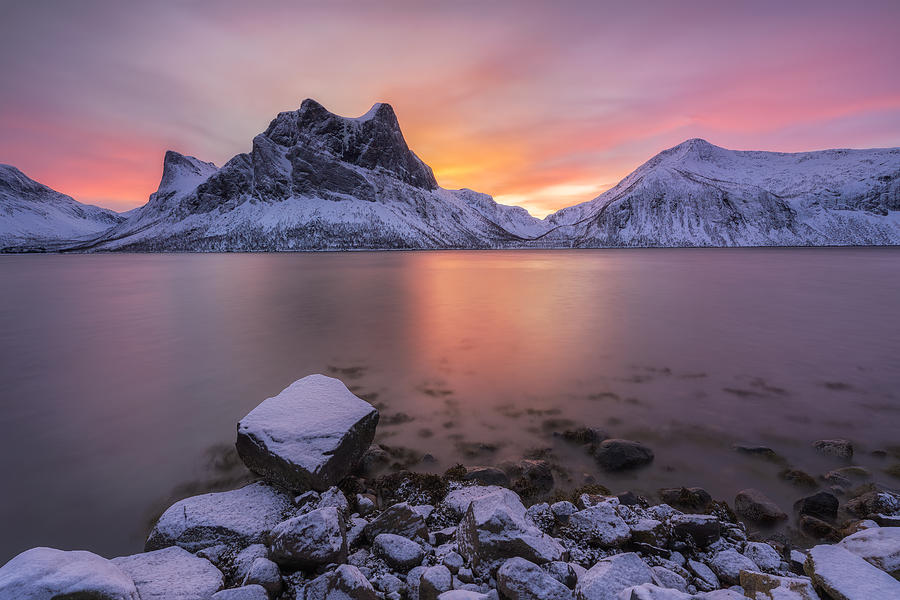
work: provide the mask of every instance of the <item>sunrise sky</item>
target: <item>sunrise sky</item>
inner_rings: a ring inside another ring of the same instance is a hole
[[[340,115],[359,116],[378,100],[393,104],[410,147],[433,168],[442,187],[467,187],[493,195],[500,202],[522,205],[538,216],[596,196],[658,151],[695,136],[729,148],[792,151],[838,147],[900,146],[900,1],[654,2],[371,2],[177,1],[165,2],[0,0],[0,162],[16,165],[28,175],[79,200],[123,211],[144,204],[159,182],[163,152],[170,148],[220,165],[236,153],[249,151],[251,141],[279,111],[295,109],[309,96]]]

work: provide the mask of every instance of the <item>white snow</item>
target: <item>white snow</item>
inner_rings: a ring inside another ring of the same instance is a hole
[[[224,582],[222,573],[207,560],[193,555],[180,547],[176,546],[160,550],[111,559],[113,563],[133,579],[141,600],[200,600],[211,597],[215,593],[223,588]]]
[[[821,586],[836,600],[866,600],[894,598],[900,598],[900,582],[842,546],[836,545],[819,545],[810,550],[805,566],[806,571],[816,585]]]
[[[113,600],[141,600],[134,582],[129,575],[110,561],[93,553],[85,551],[65,551],[44,547],[36,547],[21,553],[0,568],[0,598],[22,600],[44,600],[48,598],[75,597],[95,597]]]

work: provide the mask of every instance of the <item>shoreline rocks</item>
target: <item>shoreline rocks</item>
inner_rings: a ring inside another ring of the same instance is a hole
[[[399,471],[375,477],[354,468],[367,450],[371,456],[378,411],[349,392],[339,380],[311,375],[264,402],[241,421],[238,438],[244,460],[267,479],[235,490],[186,498],[165,510],[148,537],[145,553],[108,560],[91,553],[38,548],[24,552],[0,568],[0,597],[33,600],[61,597],[119,600],[630,600],[819,600],[826,594],[835,600],[900,597],[900,528],[886,525],[900,522],[900,495],[869,484],[841,499],[824,490],[799,499],[795,506],[804,532],[841,542],[816,546],[806,555],[777,537],[762,542],[728,508],[701,488],[659,489],[660,505],[629,491],[615,495],[599,485],[588,485],[568,495],[539,498],[553,490],[555,463],[533,457],[499,467],[454,467],[443,476]],[[653,460],[653,452],[633,441],[606,439],[590,446],[602,468],[614,471],[636,468]],[[788,515],[756,489],[739,491],[733,507],[748,523],[766,525],[783,521]],[[332,414],[305,410],[319,396]],[[579,432],[571,441],[605,438],[605,434]]]

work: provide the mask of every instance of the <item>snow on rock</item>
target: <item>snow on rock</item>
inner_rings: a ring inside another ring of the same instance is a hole
[[[722,582],[729,584],[738,584],[740,577],[740,571],[745,570],[757,571],[759,567],[750,559],[733,548],[729,548],[715,553],[710,560],[710,566]]]
[[[522,558],[515,557],[508,560],[501,566],[496,575],[498,590],[504,598],[513,598],[517,600],[574,600],[574,592],[551,576],[535,564]]]
[[[819,600],[819,596],[815,591],[810,580],[803,577],[784,577],[748,570],[740,572],[740,584],[744,591],[744,595],[752,600]]]
[[[427,539],[428,531],[425,520],[422,514],[406,502],[392,505],[366,525],[363,533],[370,540],[374,540],[380,533],[391,533],[412,539],[416,538]]]
[[[270,558],[269,548],[263,544],[253,544],[243,549],[234,557],[233,564],[235,579],[239,581],[243,581],[251,569],[256,560],[260,558]]]
[[[357,567],[346,564],[342,564],[334,570],[321,575],[306,585],[305,590],[305,596],[298,593],[298,597],[307,600],[377,600],[376,592],[371,584]]]
[[[693,596],[679,590],[663,587],[648,583],[637,586],[633,586],[625,589],[618,595],[617,600],[692,600],[701,596]]]
[[[822,588],[833,600],[869,600],[887,598],[900,598],[900,582],[881,570],[867,562],[862,558],[839,545],[819,545],[810,550],[804,568],[816,588]]]
[[[527,521],[525,517],[526,509],[517,495],[510,490],[501,488],[498,490],[471,500],[467,510],[457,529],[457,540],[460,554],[477,565],[482,562],[490,562],[518,556],[539,564],[557,560],[565,556],[565,549],[554,539]]]
[[[246,586],[251,585],[257,585],[261,586],[269,593],[275,596],[281,593],[283,586],[283,582],[280,570],[277,564],[265,557],[260,557],[254,561],[242,581],[242,585]]]
[[[0,568],[0,598],[22,600],[45,600],[53,598],[89,598],[99,600],[141,600],[132,577],[109,560],[87,551],[66,551],[45,547],[36,547],[19,554]]]
[[[452,590],[445,592],[438,596],[438,600],[491,600],[491,595],[469,590],[457,589],[459,590]]]
[[[132,578],[137,588],[141,600],[207,600],[224,587],[223,574],[206,559],[200,558],[179,547],[175,546],[164,549],[112,559],[113,563]]]
[[[269,480],[294,490],[313,489],[323,491],[336,484],[348,475],[372,441],[379,416],[377,410],[368,403],[352,394],[340,380],[320,375],[311,375],[295,382],[276,396],[263,401],[239,422],[236,447],[240,456],[248,468]]]
[[[389,533],[382,533],[375,537],[373,543],[373,550],[376,555],[381,557],[392,567],[401,571],[406,571],[420,564],[424,557],[424,551],[421,545],[403,536]]]
[[[900,527],[879,527],[862,530],[844,538],[838,545],[861,557],[868,562],[900,580]]]
[[[573,532],[574,536],[584,539],[588,543],[605,547],[613,547],[621,545],[631,537],[631,530],[622,518],[618,515],[613,506],[608,503],[600,503],[571,514],[568,519],[568,529]]]
[[[470,503],[475,499],[498,492],[502,493],[506,488],[499,486],[477,486],[464,487],[450,491],[445,497],[441,504],[449,510],[454,517],[459,518],[465,515]]]
[[[780,566],[782,559],[778,552],[771,545],[761,542],[748,542],[743,552],[745,556],[756,564],[760,569],[767,570],[775,570]]]
[[[337,509],[333,507],[324,507],[279,523],[271,532],[269,545],[274,561],[281,565],[302,568],[312,568],[329,563],[345,561],[347,554],[347,543],[344,523]]]
[[[269,596],[265,588],[259,585],[252,584],[240,587],[223,590],[216,593],[212,596],[212,600],[269,600]]]
[[[271,529],[293,513],[291,496],[279,488],[263,483],[253,483],[237,490],[199,495],[177,502],[164,512],[153,528],[144,547],[149,551],[175,545],[180,546],[192,552],[221,543],[229,544],[238,543],[245,545],[263,542]]]
[[[592,567],[580,578],[575,589],[577,600],[616,600],[621,592],[627,588],[653,582],[652,572],[643,560],[636,553],[625,553],[612,556],[601,560]]]
[[[445,565],[439,565],[426,568],[422,573],[418,587],[418,600],[435,600],[442,594],[452,589],[453,579],[451,572]]]
[[[715,573],[705,564],[699,561],[688,558],[687,565],[690,570],[698,579],[698,586],[705,590],[711,590],[719,587],[720,583]]]

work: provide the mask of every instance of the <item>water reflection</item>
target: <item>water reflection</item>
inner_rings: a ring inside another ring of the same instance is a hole
[[[900,264],[896,250],[811,250],[359,253],[302,255],[40,256],[0,257],[4,294],[0,302],[0,377],[3,405],[0,468],[10,485],[0,499],[0,561],[28,546],[86,547],[110,556],[140,549],[146,518],[175,496],[232,483],[247,473],[221,473],[206,466],[208,449],[231,447],[238,418],[306,373],[336,375],[383,412],[378,436],[404,464],[431,453],[436,462],[421,467],[440,471],[458,462],[495,464],[524,456],[543,456],[556,464],[559,479],[574,486],[591,479],[614,489],[651,493],[663,486],[702,485],[717,497],[731,499],[741,487],[759,487],[787,509],[799,493],[792,470],[818,476],[840,465],[811,451],[812,439],[850,436],[861,448],[854,462],[868,467],[876,480],[891,484],[900,417],[900,325],[895,314],[900,295]],[[615,475],[600,472],[587,452],[557,435],[577,424],[653,445],[657,458],[647,470]],[[784,465],[733,451],[733,443],[772,446],[784,459]]]

